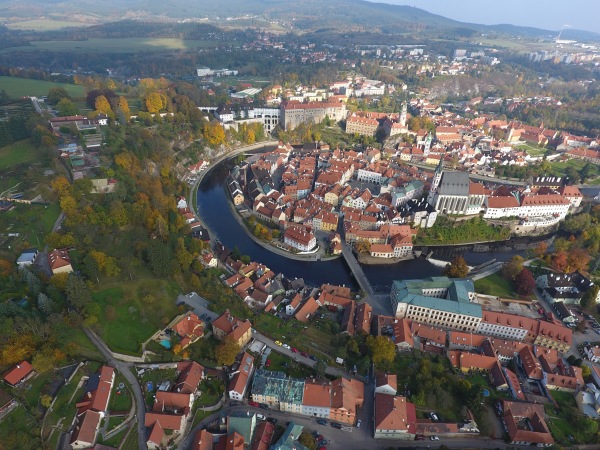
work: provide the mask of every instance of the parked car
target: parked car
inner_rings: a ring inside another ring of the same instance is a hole
[[[279,346],[282,346],[282,343],[279,341],[275,341],[275,344]]]
[[[265,367],[269,367],[271,364],[270,358],[269,360],[268,358],[265,364]]]
[[[331,427],[338,429],[341,429],[342,427],[342,425],[338,423],[332,422],[331,423]]]
[[[325,419],[317,419],[317,423],[321,425],[327,425],[327,420]]]
[[[430,436],[430,440],[435,441],[439,441],[439,437],[435,435],[434,436]]]
[[[288,350],[291,350],[291,347],[290,346],[286,344],[282,344],[282,347]]]
[[[303,351],[299,353],[301,354],[301,356],[305,357],[309,357],[309,354]]]
[[[321,441],[320,439],[317,443],[318,446],[321,447],[325,446],[327,444],[327,440],[323,439]]]
[[[255,407],[259,407],[259,403],[258,402],[250,401],[248,402],[249,406]]]
[[[439,419],[437,415],[433,412],[432,411],[429,415],[430,419],[434,421],[438,421]]]
[[[315,436],[315,440],[320,441],[324,439],[324,436],[320,434],[316,434]]]
[[[294,353],[298,353],[299,351],[299,350],[293,347],[292,346],[291,351]]]
[[[360,428],[361,424],[361,420],[360,419],[357,421],[356,428]]]
[[[276,418],[270,417],[271,418],[267,418],[267,421],[273,424],[277,424],[278,420]]]
[[[259,404],[259,407],[262,409],[268,410],[269,408],[270,407],[266,404],[261,404],[263,403]]]
[[[266,420],[266,416],[265,416],[261,414],[257,414],[256,416],[258,420],[264,420],[262,421]]]
[[[426,440],[426,437],[424,435],[420,434],[416,434],[415,436],[415,440]]]
[[[314,361],[317,361],[317,358],[313,355],[309,355],[309,358]]]

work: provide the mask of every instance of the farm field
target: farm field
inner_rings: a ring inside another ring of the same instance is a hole
[[[22,30],[45,31],[56,30],[73,27],[84,27],[93,25],[93,24],[71,21],[48,19],[49,20],[40,19],[36,20],[28,20],[10,23],[6,24],[7,28],[14,30]]]
[[[35,96],[40,97],[46,95],[51,87],[62,87],[73,97],[84,97],[84,87],[78,85],[39,80],[5,76],[0,76],[0,89],[2,89],[12,98],[20,98],[26,96]]]
[[[6,53],[38,50],[94,53],[130,53],[148,51],[183,50],[197,48],[204,48],[213,46],[218,44],[221,45],[227,43],[223,41],[203,40],[186,40],[174,38],[124,38],[120,39],[110,38],[97,38],[79,41],[58,41],[32,41],[30,46],[22,46],[3,49],[0,53]]]

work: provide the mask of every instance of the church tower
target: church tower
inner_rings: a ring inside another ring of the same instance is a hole
[[[402,109],[399,122],[401,126],[401,127],[405,128],[406,127],[407,119],[407,103],[404,103]]]
[[[443,172],[443,164],[444,158],[442,156],[434,174],[431,185],[427,200],[428,204],[435,207],[435,199],[436,195],[441,179]]]

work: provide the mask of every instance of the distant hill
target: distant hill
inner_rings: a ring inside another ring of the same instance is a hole
[[[368,2],[363,0],[228,0],[221,1],[195,0],[105,0],[101,2],[93,0],[2,0],[0,4],[0,17],[25,20],[48,18],[59,20],[89,21],[95,24],[125,19],[161,21],[195,19],[203,19],[216,24],[239,24],[245,26],[266,26],[276,20],[283,28],[298,31],[315,31],[319,29],[335,29],[339,31],[369,31],[389,34],[446,33],[468,37],[470,34],[483,32],[530,36],[542,36],[557,35],[556,31],[509,25],[488,26],[458,22],[415,7]],[[600,41],[600,34],[568,29],[563,33],[564,39],[583,39]]]

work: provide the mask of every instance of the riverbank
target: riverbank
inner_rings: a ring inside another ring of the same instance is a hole
[[[335,255],[326,257],[322,257],[320,253],[312,254],[295,254],[282,249],[255,236],[249,229],[246,223],[231,201],[229,194],[226,187],[224,187],[225,191],[225,196],[227,199],[227,203],[232,214],[247,234],[253,241],[267,250],[287,258],[305,262],[316,261],[326,261],[339,258],[342,255]]]
[[[400,262],[413,260],[418,258],[414,255],[404,257],[386,258],[374,257],[363,253],[359,253],[357,258],[358,262],[362,265],[391,265],[396,264]]]

